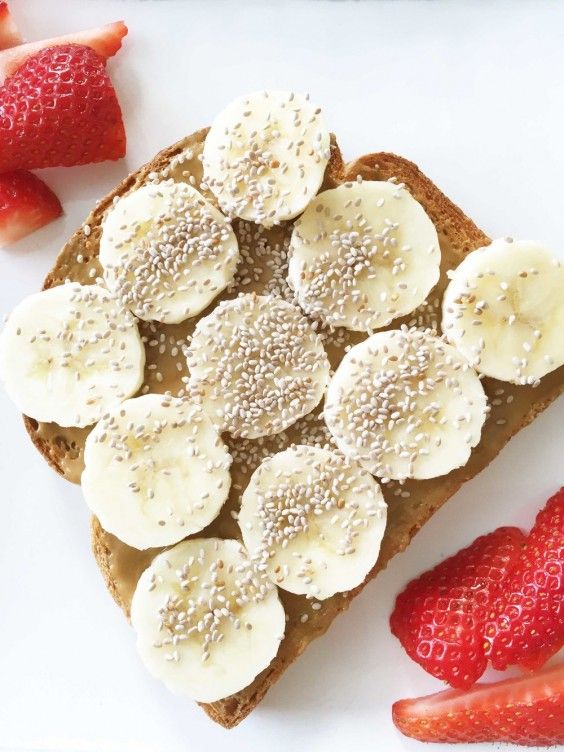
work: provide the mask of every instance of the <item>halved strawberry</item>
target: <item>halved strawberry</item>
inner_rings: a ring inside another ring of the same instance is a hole
[[[114,55],[121,47],[122,39],[129,31],[122,20],[106,25],[41,41],[27,43],[11,49],[0,52],[0,85],[20,67],[25,60],[34,55],[43,49],[59,45],[77,44],[89,47],[105,59]]]
[[[50,222],[62,214],[62,207],[57,197],[47,185],[36,176],[26,170],[17,170],[0,174],[0,248],[13,243]]]
[[[0,2],[0,50],[4,50],[21,44],[23,40],[15,23],[11,15],[7,2]]]
[[[536,669],[564,645],[564,488],[561,488],[539,513],[514,570],[511,574],[496,605],[496,617],[487,625],[486,636],[491,642],[490,659],[494,667],[501,670],[512,664],[518,664],[530,669]]]
[[[447,690],[429,696],[397,701],[392,708],[392,715],[395,725],[404,735],[426,742],[504,742],[530,746],[546,746],[564,744],[564,663],[534,675],[516,678],[492,684],[478,684],[469,691]]]
[[[483,673],[487,664],[484,636],[485,626],[490,615],[492,605],[501,594],[504,580],[520,553],[526,536],[517,528],[504,527],[478,538],[469,546],[409,583],[405,590],[398,596],[390,621],[391,630],[399,639],[409,656],[435,677],[448,682],[452,687],[469,688]]]
[[[43,49],[25,62],[6,82],[0,90],[0,171],[21,168],[29,169],[52,166],[66,166],[118,159],[125,154],[125,134],[120,107],[114,89],[105,69],[104,59],[89,47],[74,45],[65,45]]]

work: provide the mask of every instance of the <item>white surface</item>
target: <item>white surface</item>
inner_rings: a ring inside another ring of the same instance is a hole
[[[124,17],[130,29],[124,48],[109,66],[125,111],[129,144],[127,160],[118,163],[43,172],[64,203],[66,217],[7,251],[0,251],[0,307],[5,313],[24,295],[37,289],[63,241],[77,226],[97,198],[162,147],[206,124],[232,97],[258,88],[277,87],[308,91],[321,104],[347,158],[373,150],[390,149],[414,159],[488,234],[538,238],[564,255],[562,213],[564,202],[564,55],[561,38],[564,21],[564,4],[553,2],[282,2],[275,4],[160,1],[66,2],[62,13],[60,0],[12,0],[13,11],[29,40],[66,32]],[[485,472],[465,486],[354,604],[288,671],[259,707],[238,729],[228,732],[213,724],[196,706],[173,696],[147,674],[136,655],[132,631],[108,595],[89,551],[88,515],[79,490],[52,473],[29,442],[15,408],[0,394],[0,463],[3,519],[0,528],[0,749],[190,752],[306,749],[310,752],[439,749],[401,738],[390,721],[390,705],[394,699],[439,690],[441,685],[410,661],[388,631],[387,618],[398,590],[416,574],[498,524],[531,524],[535,511],[562,482],[564,400],[554,405],[511,443]]]

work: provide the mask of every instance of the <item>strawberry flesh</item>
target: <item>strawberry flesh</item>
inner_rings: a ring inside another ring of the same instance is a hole
[[[490,616],[491,604],[501,594],[504,580],[518,557],[525,539],[524,534],[516,528],[504,527],[478,538],[470,545],[411,582],[397,598],[390,622],[392,632],[399,639],[409,656],[435,677],[459,688],[468,688],[482,675],[487,665],[486,646],[484,639],[485,626]]]
[[[478,684],[469,691],[457,690],[446,690],[430,696],[397,701],[392,708],[392,717],[397,728],[405,735],[423,742],[457,743],[462,742],[503,742],[529,746],[548,746],[564,744],[564,663],[535,674],[490,684]]]
[[[83,45],[91,48],[105,59],[116,54],[121,47],[123,37],[127,34],[128,29],[122,20],[106,25],[45,40],[23,44],[15,48],[0,52],[0,83],[2,83],[20,67],[25,60],[42,50],[49,47],[73,44]]]
[[[509,665],[517,664],[532,670],[540,666],[564,645],[564,487],[550,498],[545,507],[538,515],[514,570],[511,574],[495,607],[496,618],[487,625],[486,636],[491,642],[490,659],[494,668],[502,670]]]
[[[103,58],[91,48],[77,45],[63,45],[44,49],[25,61],[0,89],[0,171],[58,166],[67,166],[118,159],[125,155],[126,140],[121,111],[114,89],[105,69]]]
[[[40,228],[58,217],[62,214],[62,207],[57,197],[47,185],[35,175],[24,170],[17,170],[0,174],[0,248],[11,244]]]
[[[0,2],[0,50],[5,50],[21,44],[23,40],[11,15],[7,2]]]

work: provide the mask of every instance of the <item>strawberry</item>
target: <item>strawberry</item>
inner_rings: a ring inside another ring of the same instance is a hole
[[[526,536],[517,528],[503,527],[478,538],[469,546],[412,581],[398,597],[390,620],[391,630],[399,639],[409,656],[434,676],[459,688],[468,688],[481,676],[487,665],[484,637],[485,626],[490,615],[492,605],[501,593],[504,580],[519,554]]]
[[[0,2],[0,50],[4,50],[21,44],[22,40],[16,25],[10,13],[7,2]]]
[[[24,170],[17,170],[0,174],[0,248],[16,241],[50,222],[62,214],[62,208],[58,199],[48,186],[36,176]]]
[[[114,89],[104,67],[104,59],[88,47],[76,45],[63,45],[44,49],[29,59],[8,79],[0,90],[0,171],[22,168],[75,165],[121,158],[125,152],[125,135],[121,112]]]
[[[50,47],[71,44],[77,44],[90,47],[104,58],[112,57],[120,49],[123,37],[127,34],[128,30],[122,20],[107,25],[50,39],[24,44],[17,47],[0,53],[0,83],[2,83],[20,67],[24,61],[41,50]]]
[[[392,708],[392,717],[397,728],[405,735],[426,742],[505,742],[528,746],[544,746],[564,744],[564,663],[534,675],[523,676],[491,684],[478,684],[469,691],[457,690],[447,690],[429,696],[397,701]]]
[[[487,627],[486,636],[491,642],[490,659],[494,667],[501,670],[512,664],[519,664],[528,669],[536,669],[564,645],[564,488],[561,488],[538,514],[534,525],[526,541],[525,546],[495,608],[496,617]]]

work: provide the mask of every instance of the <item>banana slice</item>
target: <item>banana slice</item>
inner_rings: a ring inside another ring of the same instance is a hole
[[[230,216],[236,216],[268,227],[299,215],[319,190],[330,155],[330,135],[319,110],[304,96],[284,91],[265,91],[251,94],[234,101],[216,118],[205,140],[203,154],[204,178],[225,212]]]
[[[100,242],[100,261],[104,268],[104,276],[106,283],[135,315],[144,320],[154,320],[171,324],[180,322],[201,312],[233,279],[239,256],[237,241],[231,226],[223,215],[193,187],[187,184],[169,181],[140,187],[122,198],[110,208],[104,220]]]
[[[255,559],[265,564],[270,577],[280,587],[291,592],[323,599],[360,585],[376,562],[386,524],[386,506],[379,485],[371,475],[357,464],[334,452],[310,446],[294,446],[264,461],[253,474],[242,498],[239,522],[246,548]]]
[[[444,294],[442,327],[449,341],[459,349],[479,372],[491,377],[521,385],[536,384],[540,378],[564,364],[564,266],[552,253],[538,243],[500,239],[469,254],[450,275],[451,280]]]
[[[320,338],[298,308],[280,298],[247,294],[218,305],[213,312],[198,322],[186,357],[191,375],[188,387],[189,395],[203,407],[220,429],[244,438],[254,438],[279,433],[312,410],[320,401],[328,384],[330,366]]]
[[[471,450],[479,441],[487,410],[486,396],[478,377],[461,354],[432,333],[404,327],[400,330],[392,330],[375,334],[351,349],[341,362],[328,388],[324,413],[326,423],[341,451],[359,462],[371,472],[384,480],[413,478],[422,479],[440,476],[466,464]]]
[[[285,630],[285,613],[275,588],[253,565],[240,542],[232,540],[194,538],[183,542],[157,556],[141,576],[132,599],[131,620],[137,636],[137,648],[143,662],[153,676],[162,680],[171,691],[188,696],[200,702],[213,702],[233,694],[249,685],[258,674],[269,665],[276,655]]]
[[[87,504],[105,529],[129,545],[139,549],[169,545],[203,529],[217,516],[229,492],[231,458],[219,435],[201,408],[187,401],[156,394],[150,394],[128,400],[106,414],[87,437],[84,454],[85,468],[81,480],[82,490]]]
[[[74,426],[83,427],[96,422],[110,408],[135,393],[142,384],[145,359],[145,353],[135,320],[106,289],[93,285],[85,286],[67,283],[32,295],[21,301],[11,314],[0,337],[0,378],[12,400],[24,414],[39,421],[54,422],[63,427]]]
[[[386,326],[394,319],[409,313],[422,303],[439,279],[440,249],[435,227],[421,205],[402,187],[390,182],[363,181],[347,183],[318,195],[295,223],[291,239],[288,280],[305,312],[331,326],[339,326],[358,331],[369,331]]]

